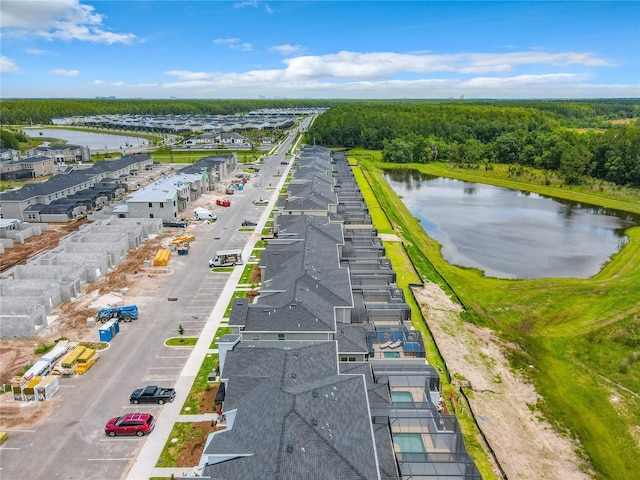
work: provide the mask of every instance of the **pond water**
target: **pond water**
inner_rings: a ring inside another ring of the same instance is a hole
[[[623,232],[632,226],[640,225],[640,215],[605,209],[600,207],[551,198],[532,193],[426,175],[416,171],[402,171],[386,172],[385,178],[413,215],[418,218],[427,234],[442,245],[442,254],[449,263],[466,267],[474,267],[484,271],[487,276],[503,278],[542,278],[557,277],[588,278],[599,272],[607,261],[629,240]]]
[[[148,139],[132,136],[114,135],[62,129],[25,128],[23,131],[27,136],[34,138],[45,137],[49,137],[62,139],[73,145],[84,145],[88,146],[90,150],[95,151],[109,149],[109,150],[118,149],[136,148],[148,145]]]

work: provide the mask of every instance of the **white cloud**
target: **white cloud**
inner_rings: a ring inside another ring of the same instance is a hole
[[[46,50],[38,49],[26,49],[25,52],[32,55],[50,55],[53,53],[51,52]]]
[[[287,56],[302,52],[304,49],[302,46],[298,45],[282,44],[284,45],[280,45],[274,46],[269,48],[269,52]]]
[[[243,72],[194,72],[182,70],[165,71],[166,75],[175,77],[176,81],[162,84],[163,89],[185,97],[212,94],[233,98],[240,96],[298,96],[322,98],[441,98],[464,96],[468,98],[553,98],[570,96],[587,98],[610,97],[612,91],[617,96],[638,96],[640,92],[637,85],[592,85],[588,83],[594,68],[614,67],[608,60],[587,52],[547,52],[534,50],[497,54],[489,53],[434,54],[430,52],[417,52],[402,54],[387,52],[362,53],[345,51],[321,56],[305,55],[283,60],[283,69],[259,69]],[[544,73],[534,75],[521,73],[523,67],[535,65]],[[579,74],[563,72],[562,67],[584,67]],[[218,39],[218,44],[234,44],[238,39]],[[285,45],[272,48],[286,47],[280,50],[285,51],[291,46]]]
[[[112,82],[111,85],[117,87],[121,87],[126,85],[127,84],[123,81],[118,81],[116,82]]]
[[[88,83],[91,85],[102,85],[106,82],[103,80],[95,80],[91,82]]]
[[[16,64],[15,64],[14,60],[6,56],[0,56],[0,73],[15,73],[20,70]]]
[[[339,53],[319,56],[306,55],[283,60],[285,69],[254,70],[241,73],[201,72],[194,72],[182,70],[166,71],[165,74],[176,77],[179,83],[187,85],[200,85],[197,81],[210,82],[214,85],[224,85],[244,87],[274,83],[305,84],[312,81],[331,80],[341,83],[354,82],[377,82],[399,80],[398,76],[405,74],[418,75],[427,75],[445,73],[448,77],[456,73],[464,76],[493,74],[502,75],[524,65],[540,64],[555,68],[559,66],[578,65],[591,67],[598,66],[612,66],[607,61],[587,53],[572,53],[521,52],[501,54],[468,53],[451,55],[419,54],[401,54],[385,52],[364,53],[343,51]],[[566,78],[565,74],[551,73],[547,75],[531,76],[515,75],[509,78],[525,81],[535,78],[538,82],[544,79],[557,82],[561,79]],[[479,77],[474,81],[499,83],[504,80],[499,76],[495,78],[489,77]],[[234,44],[239,40],[232,38],[216,40],[220,44]]]
[[[20,0],[3,0],[0,4],[0,25],[3,35],[15,37],[30,37],[35,36],[50,40],[56,39],[69,41],[76,40],[110,44],[118,43],[131,44],[137,39],[133,33],[115,33],[104,29],[103,24],[104,15],[94,13],[94,7],[87,5],[80,4],[78,0],[67,0],[41,1],[37,2]]]
[[[589,53],[550,53],[531,51],[501,54],[468,53],[447,55],[437,54],[402,54],[387,52],[362,53],[356,52],[342,51],[338,53],[319,56],[301,56],[284,60],[286,66],[286,76],[291,79],[318,78],[328,78],[362,80],[389,79],[400,73],[427,74],[439,72],[455,72],[463,74],[498,73],[506,73],[524,65],[535,65],[566,66],[570,65],[597,66],[613,66],[608,62]]]
[[[257,0],[248,0],[250,1],[236,2],[233,5],[234,8],[257,8],[261,5],[260,4]],[[268,14],[274,13],[273,12],[273,11],[269,5],[265,3],[264,6],[264,11]]]
[[[65,76],[76,76],[80,74],[80,71],[78,70],[55,69],[54,69],[48,71],[51,74]]]
[[[179,70],[172,70],[170,71],[165,71],[164,74],[171,76],[175,76],[182,80],[194,80],[208,78],[212,75],[210,73],[202,72],[194,72]]]
[[[233,5],[234,8],[244,8],[248,7],[257,8],[258,6],[258,1],[254,0],[249,0],[251,1],[235,2]]]
[[[236,50],[245,51],[250,51],[253,49],[253,45],[249,43],[242,42],[237,38],[221,38],[217,39],[213,39],[213,44],[227,46],[232,49]]]

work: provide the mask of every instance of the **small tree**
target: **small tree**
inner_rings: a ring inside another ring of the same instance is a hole
[[[178,328],[178,332],[181,338],[181,342],[185,341],[182,339],[184,333],[184,329],[182,325],[182,324],[179,324]]]

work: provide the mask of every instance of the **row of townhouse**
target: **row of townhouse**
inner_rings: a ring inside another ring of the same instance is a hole
[[[124,197],[130,190],[128,185],[132,178],[140,177],[141,173],[154,168],[152,157],[145,154],[130,154],[120,158],[94,163],[89,168],[77,169],[70,168],[43,182],[27,184],[18,189],[0,193],[0,218],[42,223],[65,223]],[[115,206],[114,211],[118,218],[160,218],[164,221],[171,222],[178,218],[179,213],[202,194],[214,190],[218,182],[237,167],[237,154],[210,156],[187,166],[174,173],[132,193],[122,203]]]
[[[179,218],[181,212],[205,193],[216,190],[218,183],[229,176],[238,166],[237,153],[231,153],[206,157],[177,171],[130,194],[123,202],[114,207],[114,213],[120,218],[160,218],[165,222],[176,222]]]
[[[85,146],[66,145],[64,146],[42,146],[27,150],[25,157],[21,156],[20,151],[11,149],[3,149],[0,153],[0,178],[3,180],[13,180],[29,178],[36,178],[52,174],[58,166],[73,163],[91,162],[91,154],[89,148]]]
[[[126,155],[118,159],[95,163],[88,168],[77,169],[71,168],[53,176],[46,181],[27,184],[18,189],[0,193],[0,213],[2,218],[44,223],[51,222],[64,223],[83,215],[123,196],[126,192],[126,187],[121,181],[136,172],[153,165],[152,159],[149,155],[137,154]]]
[[[183,142],[183,146],[188,148],[191,147],[201,147],[206,146],[217,147],[221,147],[233,145],[242,145],[246,143],[245,137],[239,133],[231,132],[224,132],[222,133],[205,133],[188,139]]]
[[[456,416],[442,414],[439,373],[427,361],[422,335],[411,326],[411,310],[395,283],[396,277],[344,154],[319,147],[304,147],[299,154],[288,189],[274,213],[275,234],[258,257],[261,281],[258,295],[251,302],[246,298],[234,298],[229,321],[230,333],[218,339],[220,385],[216,398],[225,428],[210,434],[193,478],[226,479],[349,479],[478,480],[481,475],[467,452]]]

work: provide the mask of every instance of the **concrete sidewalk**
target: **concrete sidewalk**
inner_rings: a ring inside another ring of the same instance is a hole
[[[182,421],[190,422],[205,421],[217,418],[217,414],[197,415],[181,415],[180,412],[190,391],[199,370],[205,358],[210,352],[209,347],[213,340],[227,306],[231,299],[236,286],[241,276],[244,265],[235,268],[228,280],[212,312],[207,321],[191,354],[176,383],[176,397],[174,401],[164,405],[163,409],[156,421],[154,431],[148,436],[138,456],[127,477],[128,480],[147,480],[151,477],[156,476],[170,477],[174,470],[191,474],[192,469],[186,468],[168,469],[164,468],[160,470],[172,470],[168,475],[156,475],[154,471],[163,448],[169,438],[174,423]]]
[[[243,272],[245,265],[240,265],[234,268],[207,321],[192,352],[175,385],[176,397],[174,401],[164,405],[163,410],[158,416],[154,430],[146,439],[128,475],[126,480],[148,480],[152,477],[163,477],[170,478],[172,473],[178,478],[182,476],[191,476],[195,467],[163,468],[156,467],[157,462],[176,422],[191,422],[206,421],[217,419],[217,413],[201,415],[180,415],[183,406],[206,355],[211,353],[210,346],[220,325],[227,307],[232,298]],[[261,232],[269,218],[270,213],[277,201],[279,192],[284,185],[290,165],[282,176],[274,193],[258,222],[255,232]],[[251,254],[260,235],[254,234],[244,248],[242,254],[245,259]]]

